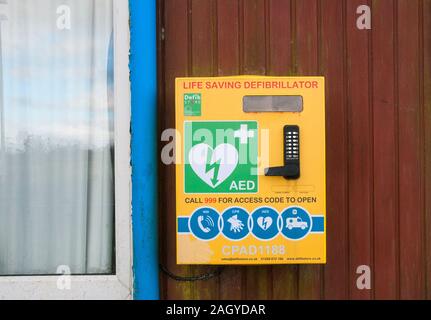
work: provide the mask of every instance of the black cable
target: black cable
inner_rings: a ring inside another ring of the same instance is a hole
[[[170,271],[164,266],[161,264],[159,264],[160,270],[164,273],[169,277],[177,281],[189,282],[198,281],[203,281],[220,276],[220,274],[223,272],[224,266],[218,267],[212,272],[206,273],[201,275],[191,276],[180,276],[175,274]]]

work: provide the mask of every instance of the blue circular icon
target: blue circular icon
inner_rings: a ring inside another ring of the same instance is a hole
[[[189,220],[189,227],[192,233],[198,238],[204,240],[210,240],[214,238],[218,235],[220,231],[220,227],[219,225],[221,222],[220,216],[217,211],[211,208],[200,208],[193,213]]]
[[[278,234],[279,230],[278,224],[279,214],[274,209],[267,207],[259,208],[252,213],[252,221],[253,223],[252,232],[258,239],[265,240],[269,240],[273,238]]]
[[[248,226],[249,215],[243,208],[229,208],[222,214],[223,226],[222,233],[228,238],[234,240],[238,240],[242,239],[248,235],[249,231],[249,224]]]
[[[307,236],[311,229],[312,225],[312,220],[309,214],[305,209],[298,207],[290,207],[285,210],[281,215],[282,221],[282,228],[281,233],[287,238],[293,240],[299,240]]]

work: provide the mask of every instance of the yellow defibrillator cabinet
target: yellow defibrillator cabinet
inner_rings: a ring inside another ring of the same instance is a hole
[[[325,90],[323,77],[273,77],[242,76],[238,77],[196,78],[176,78],[176,201],[177,235],[177,264],[321,264],[326,262],[325,135]]]

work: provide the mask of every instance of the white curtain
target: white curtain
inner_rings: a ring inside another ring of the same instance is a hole
[[[112,41],[113,18],[112,0],[1,0],[0,4],[1,28],[1,67],[0,114],[1,118],[0,173],[0,275],[56,274],[58,266],[68,266],[73,274],[105,274],[114,272],[114,153],[112,92],[113,88]]]

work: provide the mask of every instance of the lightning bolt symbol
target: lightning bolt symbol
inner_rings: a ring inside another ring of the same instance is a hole
[[[267,228],[267,222],[265,219],[262,225],[264,230],[268,229]]]
[[[207,173],[210,171],[214,169],[213,174],[211,181],[214,187],[217,184],[218,180],[218,175],[220,164],[220,159],[213,163],[211,163],[211,156],[209,152],[208,153],[207,158],[207,162],[205,170],[205,173]]]

